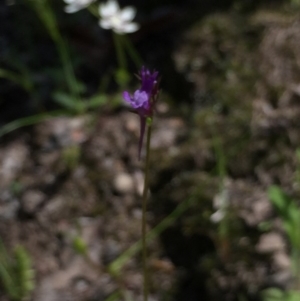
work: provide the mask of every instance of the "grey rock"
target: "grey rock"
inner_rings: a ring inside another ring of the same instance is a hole
[[[117,192],[121,194],[125,194],[133,192],[134,188],[134,183],[133,179],[131,175],[127,173],[120,173],[115,177],[114,182],[114,187]]]
[[[46,197],[41,191],[37,190],[29,190],[25,192],[22,198],[21,203],[22,209],[27,213],[33,213],[37,210],[39,205],[44,201]]]

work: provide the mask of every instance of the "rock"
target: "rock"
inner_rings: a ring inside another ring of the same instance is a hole
[[[279,251],[283,251],[285,248],[285,243],[282,237],[282,236],[277,233],[273,232],[269,232],[271,233],[264,234],[261,236],[259,241],[256,247],[257,251],[261,253],[267,253]]]
[[[5,220],[13,219],[15,218],[19,209],[20,205],[19,201],[15,198],[11,199],[8,199],[10,200],[4,202],[0,202],[0,219],[7,219]]]
[[[144,187],[144,174],[140,171],[136,171],[134,174],[135,183],[137,192],[139,196],[142,196]]]
[[[228,195],[230,203],[233,207],[238,208],[238,215],[245,220],[248,225],[253,227],[264,221],[269,217],[272,212],[272,206],[268,198],[267,194],[262,188],[257,185],[255,186],[251,181],[237,180],[229,181],[228,186]]]
[[[123,194],[132,193],[134,189],[134,183],[133,179],[130,174],[126,173],[120,173],[115,177],[114,182],[113,184],[115,189],[118,193]]]
[[[28,149],[23,141],[15,142],[9,145],[5,148],[0,151],[0,186],[1,188],[6,187],[11,184],[11,183],[16,177],[23,167],[27,160],[28,153]]]
[[[274,254],[273,258],[275,266],[279,268],[281,270],[289,270],[291,266],[291,262],[289,257],[285,252],[281,251],[279,251]]]
[[[82,143],[87,140],[88,134],[88,130],[86,125],[89,123],[89,116],[82,116],[73,118],[67,117],[58,117],[50,119],[38,125],[36,129],[35,143],[39,146],[48,151],[63,147],[66,147],[72,145],[77,145]]]
[[[79,292],[77,293],[82,293],[88,290],[91,284],[90,281],[89,281],[83,277],[75,277],[73,280],[73,284],[75,291]]]
[[[40,218],[42,220],[51,216],[59,216],[63,211],[65,207],[65,199],[61,196],[57,196],[50,200],[49,200],[41,213]]]
[[[156,133],[152,136],[151,141],[151,145],[152,149],[170,148],[174,144],[177,137],[179,133],[181,133],[185,128],[183,121],[179,118],[173,118],[168,120],[162,119],[159,121],[157,130],[155,129]]]
[[[95,283],[98,277],[98,275],[92,267],[88,265],[84,258],[76,256],[63,270],[59,270],[42,279],[37,287],[34,300],[38,301],[43,300],[51,301],[70,300],[83,300],[76,297],[83,293],[83,295],[87,291],[91,283]],[[69,292],[70,287],[74,288],[76,292]],[[69,294],[69,298],[65,297]]]
[[[117,241],[110,239],[109,239],[105,242],[104,246],[102,258],[103,263],[106,265],[110,263],[119,256],[121,252],[121,248],[119,243]]]
[[[37,190],[29,190],[25,192],[22,198],[21,203],[22,209],[27,213],[33,213],[37,210],[39,205],[44,201],[46,197],[41,191]]]

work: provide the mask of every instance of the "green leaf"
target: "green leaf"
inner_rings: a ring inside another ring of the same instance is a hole
[[[120,299],[122,295],[120,292],[121,291],[115,291],[115,292],[110,295],[110,296],[105,299],[105,301],[111,301],[120,300]]]
[[[284,299],[285,293],[283,291],[277,288],[270,288],[266,289],[262,292],[263,300],[266,301],[287,301]]]
[[[300,162],[300,148],[297,148],[296,153],[296,157],[299,164]]]
[[[62,106],[68,109],[75,110],[77,105],[76,100],[71,96],[67,94],[61,92],[57,92],[53,94],[53,100]]]
[[[8,256],[4,246],[0,241],[0,281],[6,293],[12,301],[13,300],[19,301],[23,300],[29,296],[35,285],[34,280],[34,271],[32,268],[31,260],[26,250],[21,246],[16,247],[14,251],[14,257],[12,258]]]
[[[7,293],[7,294],[13,298],[15,298],[17,297],[17,293],[15,288],[13,279],[8,269],[8,268],[4,267],[7,265],[7,262],[3,262],[1,259],[0,264],[0,277],[1,281],[0,282],[2,283],[3,287]]]
[[[76,252],[82,255],[86,255],[87,253],[87,246],[83,239],[81,237],[77,236],[73,239],[73,247]]]
[[[20,246],[17,246],[14,252],[15,254],[15,261],[17,274],[16,275],[16,282],[18,282],[19,294],[19,299],[21,300],[27,297],[33,289],[35,285],[34,284],[34,270],[32,269],[32,265],[31,260],[27,252],[24,247]]]
[[[130,76],[128,72],[124,69],[118,69],[115,73],[115,79],[118,84],[122,87],[126,86],[129,82],[131,77]]]
[[[271,201],[275,207],[279,212],[282,217],[286,218],[288,213],[287,214],[288,205],[290,204],[291,200],[282,190],[280,187],[274,185],[268,188],[268,195]]]
[[[271,230],[273,226],[271,221],[262,221],[264,222],[260,222],[258,225],[258,229],[263,232],[267,232]]]
[[[29,78],[24,75],[18,74],[14,72],[8,70],[2,69],[0,69],[0,78],[4,78],[14,82],[20,85],[26,90],[30,92],[33,88],[33,84],[29,79]]]
[[[287,295],[286,301],[299,301],[300,299],[300,292],[298,291],[289,291]]]
[[[60,110],[59,111],[55,111],[31,116],[18,119],[6,124],[0,128],[0,137],[1,137],[8,133],[20,128],[38,123],[54,117],[63,115],[67,115],[68,112]]]
[[[296,204],[295,202],[292,202],[289,207],[288,210],[288,215],[290,219],[293,223],[295,227],[299,228],[300,226],[300,209]]]
[[[163,220],[154,228],[148,232],[146,239],[148,244],[151,241],[155,238],[171,225],[190,207],[194,200],[192,196],[191,198],[183,202],[176,207],[174,211],[173,211]],[[119,275],[123,266],[139,251],[141,250],[142,246],[142,241],[140,240],[134,244],[111,263],[108,267],[108,271],[113,275]]]
[[[295,242],[295,229],[293,225],[290,220],[287,220],[283,222],[283,227],[292,245],[294,246]]]
[[[93,97],[92,97],[88,100],[86,104],[86,108],[89,109],[96,108],[103,105],[107,103],[107,96],[103,95],[97,95]]]

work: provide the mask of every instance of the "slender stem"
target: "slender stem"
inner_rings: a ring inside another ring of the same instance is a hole
[[[113,32],[114,41],[116,49],[118,62],[120,70],[121,69],[123,69],[127,71],[127,64],[125,55],[123,47],[121,41],[122,38],[118,34],[114,33]]]
[[[146,159],[145,172],[144,187],[142,201],[142,243],[143,265],[143,275],[144,279],[143,296],[143,300],[146,301],[148,300],[148,284],[147,263],[147,259],[146,238],[146,216],[147,202],[147,198],[149,183],[150,151],[150,144],[152,128],[152,125],[148,123],[147,139],[146,146]]]
[[[31,1],[31,2],[39,17],[48,31],[51,37],[56,45],[63,67],[66,79],[70,92],[78,105],[81,101],[78,89],[78,84],[76,79],[74,70],[68,49],[67,45],[64,39],[59,30],[58,24],[52,9],[50,5],[48,0],[41,1]],[[83,106],[77,106],[76,109]]]
[[[133,44],[130,40],[127,35],[123,35],[122,38],[122,39],[124,43],[127,48],[128,52],[136,66],[139,68],[142,66],[143,62],[139,54],[136,49],[135,49]]]
[[[93,4],[92,4],[87,7],[87,8],[90,13],[96,17],[99,18],[99,15],[97,6]]]
[[[69,54],[66,42],[65,41],[59,32],[56,41],[57,47],[62,61],[64,70],[70,91],[76,102],[79,103],[81,102],[80,95],[79,97],[78,84],[75,75],[74,69]]]

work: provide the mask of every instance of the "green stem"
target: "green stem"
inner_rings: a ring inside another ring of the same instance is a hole
[[[154,228],[150,230],[147,234],[147,242],[153,241],[156,238],[164,231],[169,227],[194,203],[194,197],[192,197],[186,201],[185,201],[178,205],[174,211],[173,211]],[[110,274],[116,276],[120,274],[121,270],[128,261],[137,253],[142,249],[142,241],[140,240],[134,244],[124,252],[116,259],[109,265],[108,270]]]
[[[70,57],[68,51],[67,46],[64,40],[60,34],[58,34],[56,41],[57,46],[63,66],[66,77],[70,92],[72,93],[72,95],[77,102],[77,104],[81,102],[78,90],[78,86],[74,71]]]
[[[90,13],[96,17],[99,18],[99,16],[98,9],[96,4],[92,4],[87,7],[87,8]]]
[[[124,35],[121,37],[124,43],[125,47],[127,47],[128,52],[131,57],[137,68],[140,68],[142,66],[143,62],[140,56],[134,47],[130,40],[126,35]]]
[[[147,139],[146,146],[146,159],[145,172],[144,187],[142,201],[142,244],[143,266],[143,275],[144,279],[143,296],[143,300],[146,301],[148,300],[148,284],[147,263],[147,259],[146,238],[146,215],[147,201],[147,197],[149,185],[149,178],[150,156],[150,143],[151,137],[152,127],[151,123],[148,123]]]
[[[81,102],[78,89],[78,84],[75,75],[74,70],[71,59],[69,54],[67,45],[59,30],[56,18],[50,5],[48,0],[41,0],[39,1],[34,1],[30,2],[33,6],[37,13],[39,17],[48,31],[56,46],[62,63],[64,72],[69,89],[71,93],[77,104]]]
[[[119,66],[119,68],[127,71],[127,64],[124,50],[122,46],[121,40],[121,36],[115,33],[113,33],[113,36],[116,49],[118,62]]]

